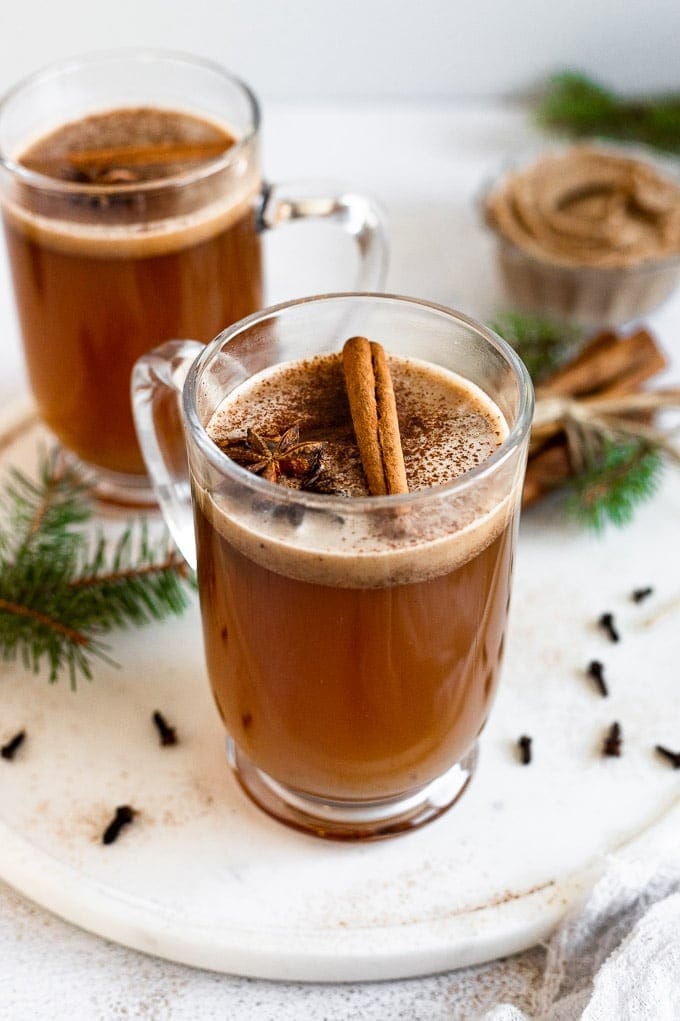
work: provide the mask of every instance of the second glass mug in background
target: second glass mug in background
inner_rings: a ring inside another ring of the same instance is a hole
[[[227,730],[230,762],[243,788],[269,814],[301,830],[337,839],[376,839],[418,826],[438,816],[456,800],[473,773],[477,738],[486,721],[495,691],[504,643],[512,565],[533,402],[532,382],[515,353],[491,331],[455,311],[411,299],[383,295],[347,294],[305,299],[260,312],[222,332],[207,349],[191,341],[171,342],[141,358],[133,374],[133,400],[140,441],[163,513],[183,554],[197,568],[207,666],[214,697]],[[226,395],[252,376],[275,365],[339,351],[346,337],[358,333],[380,341],[391,354],[414,358],[457,372],[487,394],[506,418],[509,434],[488,460],[451,483],[399,496],[343,498],[290,489],[267,482],[233,462],[209,439],[205,426]],[[180,394],[189,468],[178,461],[166,427]]]
[[[261,308],[264,302],[260,232],[293,220],[327,218],[356,239],[359,261],[358,289],[378,289],[383,283],[386,249],[379,216],[371,201],[352,192],[304,184],[264,186],[260,166],[260,114],[257,99],[246,85],[215,64],[184,55],[154,51],[122,51],[66,61],[41,71],[16,86],[0,102],[0,198],[30,382],[41,416],[67,450],[95,472],[100,496],[137,502],[151,497],[128,402],[131,366],[142,353],[167,339],[189,336],[206,343],[222,328]],[[65,123],[115,109],[149,107],[185,112],[222,126],[238,139],[224,154],[177,176],[135,183],[114,174],[112,184],[59,180],[23,167],[16,160],[29,145]]]

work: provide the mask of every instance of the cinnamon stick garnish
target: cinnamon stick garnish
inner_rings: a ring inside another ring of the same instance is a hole
[[[109,166],[121,167],[166,165],[172,163],[205,161],[217,157],[230,148],[233,143],[230,139],[222,138],[214,141],[170,142],[163,142],[152,145],[131,145],[69,152],[49,159],[25,159],[21,161],[26,168],[35,172],[47,174],[53,173],[58,166],[68,165],[77,170],[85,172]]]
[[[385,352],[381,345],[358,336],[349,339],[343,347],[343,366],[353,426],[370,493],[375,496],[407,493],[408,489],[393,386]]]

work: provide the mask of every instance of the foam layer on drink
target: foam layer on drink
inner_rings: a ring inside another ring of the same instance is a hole
[[[237,135],[220,123],[177,110],[141,107],[111,110],[62,125],[13,156],[16,161],[27,169],[68,186],[63,190],[27,185],[5,199],[5,211],[20,229],[41,244],[63,251],[105,258],[146,257],[201,243],[252,212],[253,203],[261,188],[256,139],[252,138],[236,147]]]
[[[414,359],[390,358],[410,496],[384,498],[379,505],[369,497],[351,424],[339,354],[268,369],[241,386],[220,405],[206,427],[210,438],[224,450],[243,440],[250,428],[265,436],[281,435],[290,425],[299,425],[301,441],[324,441],[322,468],[311,489],[328,495],[307,498],[305,478],[283,477],[282,486],[269,483],[270,500],[262,493],[217,486],[211,494],[208,481],[194,478],[194,494],[204,514],[225,539],[250,559],[278,573],[317,584],[363,588],[419,582],[458,568],[487,547],[508,526],[515,509],[520,478],[518,468],[505,465],[498,474],[452,492],[445,487],[487,460],[508,435],[508,426],[500,410],[482,390],[454,373]]]

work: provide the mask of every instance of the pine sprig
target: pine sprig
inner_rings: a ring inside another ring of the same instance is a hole
[[[583,330],[574,323],[564,321],[542,314],[511,311],[504,311],[499,313],[491,323],[491,327],[513,347],[525,363],[533,382],[537,384],[551,375],[577,353],[583,338]]]
[[[629,523],[638,505],[652,496],[657,488],[667,453],[676,458],[665,434],[646,424],[637,424],[633,419],[617,418],[611,408],[608,416],[588,415],[585,408],[564,429],[563,442],[567,442],[573,474],[564,478],[559,474],[553,487],[546,481],[544,489],[559,488],[566,496],[567,512],[581,524],[600,533],[608,523],[620,527]],[[522,356],[535,384],[545,382],[559,369],[573,359],[582,346],[583,334],[574,324],[539,314],[507,311],[499,314],[490,325]],[[543,452],[540,437],[533,451],[539,455]]]
[[[94,658],[112,662],[102,636],[115,628],[142,624],[182,612],[187,604],[187,584],[193,583],[184,562],[165,536],[159,542],[151,542],[145,522],[129,525],[111,549],[101,533],[94,540],[84,526],[93,517],[85,487],[55,452],[43,456],[36,481],[12,469],[1,500],[3,525],[0,535],[0,659],[20,662],[36,673],[46,665],[51,683],[66,671],[73,687],[79,677],[91,678]]]
[[[584,467],[568,484],[569,495],[567,501],[567,512],[578,522],[600,532],[610,523],[621,528],[631,521],[638,504],[652,497],[658,486],[663,465],[661,454],[647,442],[626,437],[610,436],[599,440],[589,454]]]
[[[536,112],[538,123],[545,127],[556,129],[573,137],[598,137],[640,143],[668,152],[680,152],[680,93],[633,99],[623,98],[585,75],[574,71],[565,71],[554,75],[549,80],[546,92]]]
[[[63,546],[78,541],[78,534],[71,531],[71,527],[86,522],[92,514],[86,499],[86,487],[73,471],[63,462],[61,452],[57,448],[41,456],[37,480],[32,480],[14,468],[10,469],[4,492],[0,497],[0,512],[5,520],[0,535],[0,553],[11,553],[14,559],[24,556],[31,556],[38,550],[59,554]]]
[[[109,626],[122,627],[130,623],[140,625],[156,620],[163,620],[169,613],[180,615],[186,605],[185,581],[190,575],[183,559],[165,539],[154,545],[149,540],[146,522],[142,521],[136,530],[131,527],[125,530],[109,556],[105,538],[99,537],[93,550],[83,559],[77,578],[70,583],[76,606],[84,605],[86,612],[109,622]]]

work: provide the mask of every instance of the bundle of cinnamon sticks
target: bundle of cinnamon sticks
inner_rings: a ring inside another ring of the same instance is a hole
[[[577,471],[570,450],[567,434],[559,416],[539,415],[539,410],[548,408],[550,399],[569,398],[582,399],[592,407],[603,401],[639,392],[645,382],[666,367],[666,358],[647,329],[640,329],[624,337],[612,331],[602,332],[593,337],[577,357],[536,388],[537,414],[532,432],[522,505],[528,506],[558,487]],[[632,421],[649,420],[650,411],[624,411],[617,412]]]

